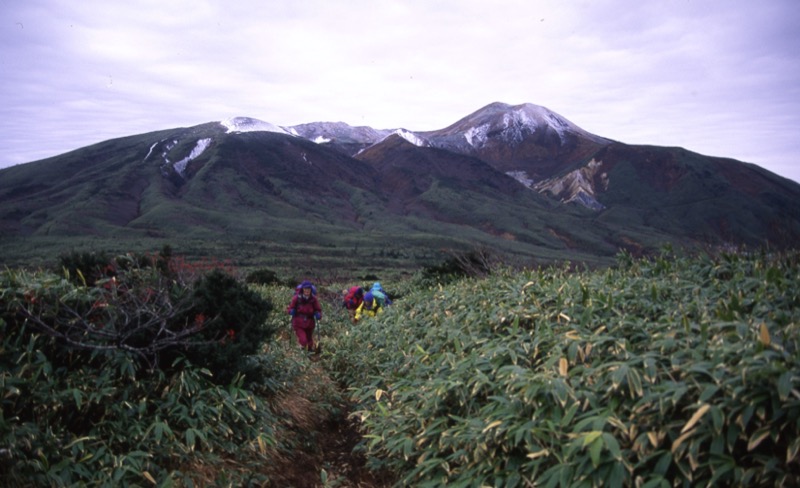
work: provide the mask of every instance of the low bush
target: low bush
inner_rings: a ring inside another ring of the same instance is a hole
[[[60,274],[44,271],[6,270],[0,274],[0,392],[2,415],[0,423],[0,484],[7,486],[131,485],[264,484],[269,458],[280,445],[274,430],[279,423],[261,394],[276,392],[282,378],[271,381],[265,376],[287,369],[278,347],[272,356],[263,353],[275,331],[268,327],[266,318],[273,307],[269,301],[221,270],[203,273],[194,281],[182,281],[177,274],[133,257],[117,256],[112,276],[73,280],[80,268]]]
[[[618,268],[591,272],[574,272],[564,268],[520,272],[502,271],[481,279],[467,279],[411,294],[380,317],[351,327],[334,341],[330,363],[357,400],[371,465],[400,473],[402,485],[425,486],[716,486],[798,486],[800,479],[800,262],[797,255],[724,255],[719,257],[684,258],[666,254],[648,261],[621,256]]]
[[[246,283],[260,285],[268,285],[279,284],[281,281],[276,272],[266,269],[259,269],[249,273],[245,279]]]
[[[55,272],[64,271],[67,277],[77,284],[85,284],[90,286],[94,286],[95,282],[105,276],[107,269],[111,262],[111,258],[105,253],[85,252],[72,251],[72,252],[62,254],[59,258],[59,265]]]
[[[272,309],[272,304],[228,274],[215,269],[199,279],[193,286],[193,302],[186,319],[203,324],[199,334],[203,339],[203,344],[188,348],[185,353],[193,363],[207,367],[221,384],[227,384],[238,374],[244,374],[248,383],[257,380],[260,371],[249,358],[259,353],[262,345],[272,337],[277,330],[267,326],[266,320]]]
[[[261,345],[270,340],[275,331],[266,325],[266,318],[272,310],[272,304],[221,269],[214,269],[194,277],[193,281],[183,281],[184,274],[170,266],[165,269],[160,258],[149,260],[142,256],[118,256],[105,266],[111,276],[92,275],[91,280],[73,280],[74,275],[67,271],[64,276],[43,272],[33,274],[22,271],[10,271],[5,275],[9,281],[5,297],[7,304],[6,320],[13,326],[25,323],[33,330],[54,337],[72,354],[88,351],[118,350],[134,356],[149,368],[168,367],[176,357],[186,356],[197,366],[208,368],[221,384],[227,384],[233,377],[251,367],[247,357],[257,353]]]
[[[438,264],[426,266],[418,273],[416,282],[421,286],[429,286],[439,284],[448,284],[467,277],[482,277],[488,275],[499,266],[498,258],[494,257],[487,249],[478,249],[469,252],[461,253],[452,253],[451,257]]]
[[[0,357],[3,420],[0,424],[0,480],[4,486],[157,485],[173,482],[186,486],[216,481],[240,485],[266,482],[263,467],[277,443],[273,427],[277,422],[261,399],[243,387],[243,377],[237,377],[228,385],[219,385],[208,372],[187,364],[173,364],[170,376],[159,370],[145,371],[127,354],[92,351],[90,362],[83,361],[79,355],[64,353],[59,364],[49,358],[47,352],[53,350],[54,338],[26,330],[26,325],[16,331],[0,318],[3,353]],[[233,464],[226,469],[219,468],[227,463]]]

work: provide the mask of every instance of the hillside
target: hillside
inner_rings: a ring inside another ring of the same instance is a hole
[[[367,281],[316,282],[323,309],[319,355],[307,355],[297,347],[284,307],[293,295],[294,285],[245,285],[218,269],[191,283],[183,280],[181,263],[160,260],[129,267],[130,257],[111,261],[114,277],[87,285],[74,273],[72,282],[51,271],[0,270],[0,329],[3,333],[3,421],[0,425],[0,486],[337,486],[341,487],[428,486],[575,486],[797,486],[800,481],[800,252],[780,253],[733,253],[687,257],[669,252],[644,260],[620,253],[616,266],[597,270],[573,270],[560,265],[533,269],[496,268],[483,276],[461,279],[436,273],[384,284],[395,302],[381,314],[353,324],[340,301],[342,288]]]
[[[576,272],[557,267],[528,270],[503,270],[490,276],[412,291],[378,318],[342,328],[329,340],[331,355],[327,363],[358,403],[354,413],[361,422],[369,464],[396,472],[401,486],[796,486],[800,481],[800,441],[798,437],[800,366],[798,252],[732,254],[687,258],[668,253],[644,261],[621,255],[616,267]]]
[[[327,268],[334,266],[405,269],[437,261],[451,253],[486,248],[510,260],[524,263],[566,260],[607,265],[620,248],[638,254],[650,253],[667,243],[689,247],[707,246],[792,247],[800,235],[800,186],[752,164],[700,155],[680,148],[629,145],[593,135],[542,106],[493,103],[439,131],[382,130],[321,122],[286,128],[243,117],[186,128],[171,129],[106,141],[52,158],[0,170],[0,255],[5,265],[43,262],[66,250],[153,250],[168,244],[185,255],[227,257],[244,266]]]

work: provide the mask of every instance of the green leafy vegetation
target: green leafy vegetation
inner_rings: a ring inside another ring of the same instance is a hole
[[[272,304],[218,268],[199,272],[184,262],[161,255],[150,258],[143,256],[118,256],[102,264],[102,256],[66,256],[63,275],[47,271],[7,270],[0,275],[0,371],[2,375],[2,421],[0,425],[0,478],[6,486],[138,485],[204,482],[243,484],[267,480],[263,464],[280,446],[275,433],[282,423],[264,402],[285,379],[283,374],[292,361],[277,351],[267,360],[259,354],[275,331],[264,326]]]
[[[621,254],[617,268],[577,273],[564,268],[504,272],[414,292],[388,310],[379,320],[365,321],[337,335],[331,363],[357,402],[371,464],[399,473],[402,485],[425,486],[629,486],[722,485],[794,486],[800,482],[800,392],[800,306],[799,254],[727,254],[717,258],[680,258],[668,252],[653,260],[637,260]]]
[[[319,330],[324,353],[312,361],[297,348],[285,310],[296,279],[262,267],[242,281],[227,261],[190,260],[165,247],[156,254],[66,253],[56,271],[8,269],[0,274],[0,396],[0,480],[4,485],[47,486],[391,486],[654,486],[700,485],[797,486],[800,442],[800,253],[735,253],[687,258],[666,249],[658,257],[643,259],[622,253],[613,267],[590,270],[569,264],[512,269],[484,251],[455,255],[402,281],[380,269],[362,270],[359,278],[315,279],[324,312]],[[381,315],[352,325],[339,300],[346,287],[381,281],[395,302]],[[357,440],[350,424],[356,421],[362,440],[350,457],[324,457],[344,439]],[[374,471],[371,475],[352,467],[358,458]]]

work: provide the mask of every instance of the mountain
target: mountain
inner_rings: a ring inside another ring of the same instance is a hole
[[[314,122],[286,128],[290,133],[334,149],[338,151],[351,156],[356,154],[361,150],[390,135],[394,131],[388,130],[378,130],[368,127],[352,127],[343,122],[329,123]]]
[[[512,106],[501,103],[493,103],[441,130],[420,134],[432,141],[434,146],[483,159],[502,171],[515,173],[524,178],[539,180],[570,167],[577,161],[581,161],[601,147],[611,142],[583,130],[559,115],[543,107],[531,104]]]
[[[461,194],[459,199],[469,200],[477,195],[492,196],[501,195],[518,196],[523,193],[529,193],[513,179],[480,159],[426,146],[417,145],[398,134],[393,134],[356,154],[355,159],[369,163],[377,170],[380,192],[388,197],[389,208],[392,214],[407,214],[410,207],[424,207],[424,195],[436,186],[448,187]],[[433,218],[437,215],[436,209],[430,208],[426,213]]]
[[[0,252],[4,265],[43,260],[65,250],[105,248],[119,250],[156,249],[165,243],[194,255],[223,255],[252,266],[304,266],[309,268],[338,266],[397,267],[438,259],[447,251],[487,247],[514,260],[568,260],[600,264],[609,263],[620,248],[636,253],[651,252],[666,243],[689,247],[708,246],[792,247],[800,235],[800,185],[749,163],[700,155],[681,148],[629,145],[591,134],[556,113],[537,105],[492,103],[440,130],[423,132],[350,126],[342,122],[320,122],[284,127],[246,117],[113,139],[52,158],[0,170]]]

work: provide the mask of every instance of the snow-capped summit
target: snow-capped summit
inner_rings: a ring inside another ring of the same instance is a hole
[[[426,139],[413,132],[409,131],[405,129],[397,129],[391,134],[396,134],[404,139],[409,142],[419,147],[430,147],[431,143]]]
[[[588,133],[566,119],[544,107],[528,103],[517,105],[511,105],[499,102],[494,102],[465,117],[448,127],[432,133],[429,137],[433,139],[443,139],[447,145],[464,145],[477,149],[486,144],[490,138],[502,140],[504,144],[517,145],[530,135],[542,132],[552,133],[564,143],[569,133],[580,134],[585,137],[598,139],[598,143],[603,139]]]
[[[390,132],[385,130],[385,135],[378,141],[370,145],[359,150],[357,154],[361,154],[368,149],[373,147],[377,147],[387,143],[389,141],[397,140],[397,138],[401,139],[418,147],[432,147],[432,143],[428,140],[413,132],[401,128]]]
[[[354,127],[342,122],[314,122],[312,123],[302,124],[285,128],[292,134],[319,143],[328,143],[333,142],[337,143],[370,145],[388,136],[393,131],[389,130],[378,130],[364,126]]]
[[[252,132],[259,131],[280,133],[290,135],[287,131],[271,123],[248,117],[235,117],[219,122],[226,128],[228,133],[237,132]]]
[[[393,132],[389,130],[380,130],[365,126],[351,126],[343,122],[315,122],[286,127],[287,131],[294,135],[339,151],[352,157],[365,148],[382,140]]]
[[[562,137],[565,130],[581,130],[565,119],[545,108],[537,105],[529,104],[523,104],[508,108],[503,114],[502,121],[502,126],[508,129],[527,129],[533,132],[542,127],[548,127],[552,129]]]
[[[433,147],[479,158],[487,162],[497,169],[512,176],[529,188],[536,182],[573,169],[572,162],[612,142],[606,139],[587,132],[563,117],[542,106],[528,103],[512,105],[495,101],[443,129],[417,134],[430,141]]]

